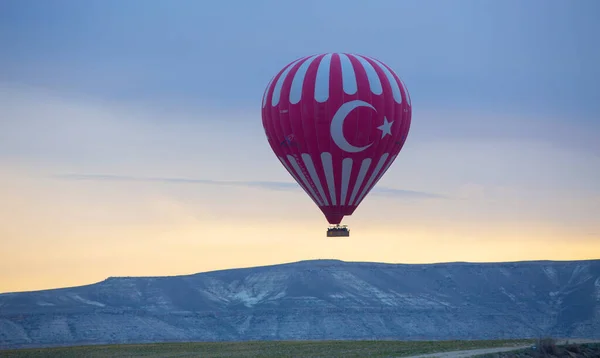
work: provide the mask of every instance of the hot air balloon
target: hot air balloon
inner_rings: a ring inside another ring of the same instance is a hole
[[[392,69],[377,59],[357,54],[339,53],[327,53],[304,57],[290,63],[278,72],[267,85],[262,101],[262,122],[270,146],[283,166],[320,209],[329,223],[327,236],[349,236],[348,227],[340,224],[343,218],[352,214],[393,163],[406,141],[411,121],[411,106],[409,94],[402,80]]]

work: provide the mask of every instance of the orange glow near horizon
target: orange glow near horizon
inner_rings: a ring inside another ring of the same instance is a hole
[[[393,229],[371,230],[361,234],[359,225],[352,233],[350,238],[333,240],[325,237],[323,225],[316,225],[319,230],[297,230],[291,224],[284,227],[270,227],[269,231],[278,231],[286,234],[284,239],[266,238],[257,230],[249,233],[243,229],[230,228],[228,234],[215,227],[207,231],[219,234],[220,242],[206,243],[201,235],[206,232],[206,227],[185,229],[169,232],[166,228],[161,235],[160,230],[123,232],[130,244],[126,245],[118,244],[118,238],[107,236],[111,243],[107,245],[99,245],[104,235],[88,235],[78,245],[73,243],[80,240],[69,240],[59,247],[49,244],[41,245],[36,249],[26,248],[3,251],[0,259],[2,272],[9,274],[0,281],[0,292],[23,291],[83,285],[100,281],[110,276],[159,276],[182,275],[222,269],[259,266],[314,259],[338,259],[346,261],[368,261],[392,263],[429,263],[462,261],[473,262],[525,261],[532,260],[573,260],[596,259],[600,257],[600,249],[593,240],[574,238],[569,241],[560,236],[539,238],[517,238],[499,243],[505,236],[480,240],[475,237],[463,236],[459,238],[440,237],[437,232],[414,231],[391,233]]]
[[[233,198],[225,199],[232,206],[235,196],[244,193],[246,204],[251,202],[257,215],[240,216],[231,221],[225,216],[227,205],[213,213],[206,206],[188,207],[159,195],[147,194],[138,186],[138,193],[132,184],[104,185],[104,190],[91,190],[94,184],[47,182],[36,189],[32,180],[14,181],[5,197],[12,197],[11,204],[5,200],[0,207],[3,219],[1,235],[13,239],[4,241],[0,257],[0,292],[25,291],[83,285],[100,281],[110,276],[162,276],[187,274],[222,269],[257,266],[316,259],[338,259],[346,261],[369,261],[393,263],[428,263],[462,261],[477,262],[540,260],[575,260],[600,258],[598,238],[582,227],[577,230],[567,229],[553,223],[506,221],[496,223],[455,221],[450,218],[439,219],[426,217],[428,206],[446,206],[456,204],[439,202],[426,205],[395,205],[390,199],[374,197],[365,203],[364,208],[345,220],[352,230],[350,238],[325,238],[326,224],[311,202],[298,193],[263,192],[255,189],[235,189]],[[286,203],[304,214],[295,218],[280,214]],[[400,212],[389,220],[371,217],[377,212]],[[214,187],[198,186],[186,190],[200,191],[207,195]],[[406,222],[401,222],[403,210],[416,211]],[[257,195],[265,199],[273,205],[262,205]],[[236,210],[244,210],[245,203],[238,203]],[[130,217],[122,220],[121,213],[130,212]],[[19,185],[29,193],[15,191]],[[107,196],[112,186],[112,196]]]

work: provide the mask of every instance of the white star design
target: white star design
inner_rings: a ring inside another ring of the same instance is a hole
[[[384,138],[386,134],[387,135],[391,135],[391,127],[394,121],[390,122],[389,123],[387,119],[384,115],[384,124],[376,128],[382,131],[382,135],[381,138]]]

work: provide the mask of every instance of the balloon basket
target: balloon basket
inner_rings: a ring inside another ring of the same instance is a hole
[[[349,237],[349,230],[346,225],[332,225],[334,226],[330,226],[327,230],[327,237]]]

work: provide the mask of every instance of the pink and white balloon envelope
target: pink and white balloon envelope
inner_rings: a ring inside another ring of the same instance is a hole
[[[262,121],[269,144],[277,157],[290,174],[321,210],[330,224],[339,225],[344,217],[351,215],[393,163],[405,143],[411,123],[411,105],[408,91],[399,76],[387,65],[376,59],[362,55],[343,53],[328,53],[300,58],[287,65],[274,76],[268,84],[262,100]]]

